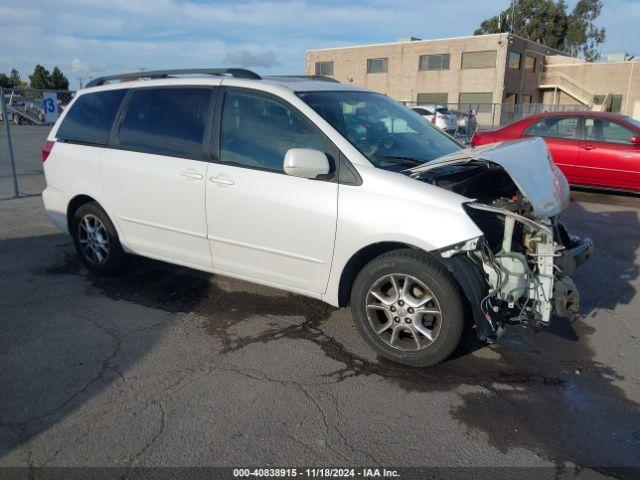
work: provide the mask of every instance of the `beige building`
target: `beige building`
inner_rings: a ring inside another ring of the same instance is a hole
[[[306,53],[306,70],[309,75],[327,75],[341,81],[384,93],[397,100],[412,104],[457,104],[461,110],[471,105],[478,105],[480,113],[499,117],[522,107],[514,107],[521,104],[540,104],[617,111],[639,115],[637,104],[640,98],[640,66],[634,67],[637,62],[601,63],[589,63],[563,56],[557,51],[514,35],[500,34],[432,40],[411,39],[384,44],[311,50]],[[497,107],[491,104],[504,104]]]
[[[640,119],[640,61],[627,61],[591,63],[564,56],[548,56],[546,62],[545,73],[541,79],[539,87],[542,92],[542,101],[546,104],[563,104],[579,102],[593,110],[619,112]]]

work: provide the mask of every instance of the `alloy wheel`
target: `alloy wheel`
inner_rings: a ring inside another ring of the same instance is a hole
[[[403,351],[420,351],[430,346],[440,333],[442,322],[442,312],[437,299],[433,293],[422,281],[410,275],[398,273],[383,275],[371,285],[366,297],[366,315],[371,327],[380,340],[390,347]]]
[[[109,238],[105,227],[101,220],[96,216],[91,214],[86,214],[80,221],[78,225],[78,240],[82,251],[85,257],[91,262],[97,265],[105,263],[109,255]]]

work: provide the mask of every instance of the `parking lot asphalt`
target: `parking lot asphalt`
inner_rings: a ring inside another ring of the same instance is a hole
[[[574,278],[582,294],[581,317],[572,324],[563,320],[535,336],[542,353],[529,354],[477,343],[470,334],[452,359],[424,370],[397,365],[376,357],[359,338],[348,310],[338,310],[303,297],[141,258],[122,277],[102,278],[91,275],[77,261],[70,238],[51,226],[38,195],[12,200],[4,164],[0,173],[0,466],[302,466],[546,466],[551,479],[564,472],[631,478],[639,472],[620,467],[640,467],[640,198],[576,192],[564,217],[572,232],[593,238],[597,251]],[[44,183],[38,153],[47,130],[25,126],[13,135],[22,183],[34,195]],[[4,150],[0,150],[0,164],[6,161]]]

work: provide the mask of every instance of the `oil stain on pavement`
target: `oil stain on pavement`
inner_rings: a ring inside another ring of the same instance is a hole
[[[252,345],[284,339],[312,341],[329,357],[343,366],[329,375],[337,383],[359,376],[378,376],[408,392],[429,393],[455,390],[462,386],[472,387],[459,394],[465,402],[451,410],[452,416],[472,430],[484,432],[493,446],[505,453],[512,448],[525,448],[558,465],[568,462],[602,469],[604,473],[630,478],[638,471],[619,469],[620,465],[638,467],[640,463],[640,409],[613,381],[621,379],[611,368],[595,361],[587,340],[594,330],[578,320],[574,325],[562,320],[537,337],[542,353],[528,354],[497,347],[495,359],[476,354],[479,348],[490,348],[479,343],[470,332],[454,357],[441,364],[423,369],[406,367],[379,358],[372,361],[348,349],[323,329],[323,322],[331,317],[335,309],[319,301],[266,289],[250,292],[220,288],[217,278],[207,274],[136,257],[132,267],[126,275],[117,278],[88,276],[94,288],[111,299],[130,302],[174,313],[193,313],[203,318],[205,331],[221,341],[224,354],[241,350]],[[300,321],[281,325],[265,322],[265,328],[256,334],[243,336],[230,332],[239,323],[256,316],[300,317]],[[47,270],[49,274],[86,274],[72,254],[65,263]],[[423,397],[426,409],[430,399]]]

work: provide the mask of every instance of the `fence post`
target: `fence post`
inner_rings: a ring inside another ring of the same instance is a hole
[[[0,102],[2,114],[3,121],[6,134],[9,160],[11,165],[14,191],[14,199],[20,196],[18,185],[17,178],[15,163],[12,146],[10,129],[9,124],[9,120],[7,112],[6,101],[4,92],[0,87]]]

